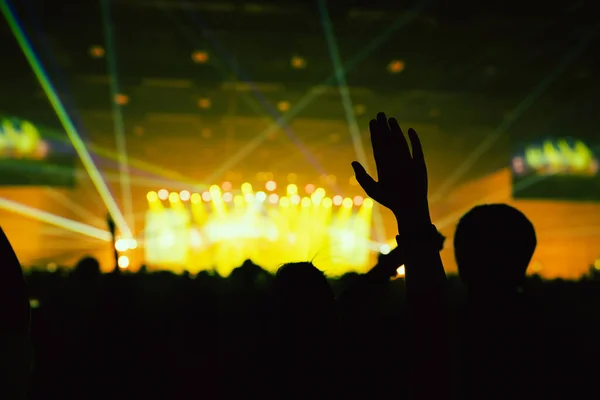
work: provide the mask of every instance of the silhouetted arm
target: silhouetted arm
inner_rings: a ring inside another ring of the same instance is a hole
[[[359,162],[352,163],[357,180],[368,195],[382,205],[390,209],[397,219],[399,236],[397,240],[404,257],[409,317],[409,338],[407,342],[410,391],[411,398],[446,398],[452,395],[450,384],[450,367],[445,290],[445,274],[439,253],[435,245],[435,229],[432,225],[429,211],[427,195],[428,187],[427,169],[419,137],[413,129],[408,130],[412,151],[397,121],[393,118],[388,119],[382,112],[370,124],[371,141],[377,170],[378,181],[371,177]]]

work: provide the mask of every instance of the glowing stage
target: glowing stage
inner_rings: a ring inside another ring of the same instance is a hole
[[[364,272],[371,266],[372,250],[379,250],[379,246],[371,243],[371,215],[374,201],[362,197],[344,198],[338,195],[329,198],[323,189],[308,185],[304,197],[299,193],[296,185],[288,185],[284,193],[277,193],[277,183],[271,181],[266,184],[265,191],[254,191],[249,183],[242,184],[241,190],[233,190],[227,182],[221,187],[214,185],[205,193],[170,192],[165,189],[147,194],[149,209],[146,216],[144,240],[145,260],[149,267],[164,268],[176,271],[188,270],[193,273],[205,270],[214,270],[225,276],[248,259],[273,272],[282,264],[291,261],[312,260],[331,277],[353,271]]]

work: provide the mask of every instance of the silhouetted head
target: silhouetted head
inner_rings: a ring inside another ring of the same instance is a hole
[[[78,279],[87,281],[94,280],[99,277],[101,272],[100,267],[98,260],[92,257],[85,257],[78,262],[75,268],[74,272],[74,276]]]
[[[466,284],[470,291],[487,288],[492,289],[505,289],[516,288],[523,283],[527,269],[536,247],[536,236],[534,227],[525,215],[516,209],[504,204],[489,204],[475,207],[462,217],[457,227],[454,240],[455,257],[461,279]]]
[[[310,262],[286,263],[277,272],[275,278],[275,287],[279,310],[284,321],[289,323],[301,325],[306,328],[313,324],[326,324],[334,321],[336,316],[334,294],[324,274]]]

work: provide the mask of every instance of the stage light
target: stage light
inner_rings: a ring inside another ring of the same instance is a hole
[[[256,193],[256,200],[261,203],[265,201],[267,197],[266,193],[262,191],[260,191]]]
[[[401,60],[392,60],[388,65],[388,71],[393,74],[395,74],[399,73],[403,71],[405,67],[405,63]]]
[[[210,99],[208,98],[200,98],[197,103],[198,107],[202,109],[209,109],[212,105],[212,103]]]
[[[255,197],[252,193],[246,193],[244,196],[245,201],[248,203],[252,203],[254,201]]]
[[[130,261],[128,257],[123,255],[118,258],[118,267],[122,269],[125,269],[129,267],[130,263]]]
[[[229,192],[227,192],[223,194],[223,200],[228,203],[232,201],[233,201],[233,194]]]
[[[272,181],[268,181],[265,186],[268,191],[274,191],[276,188],[277,187],[276,182]]]
[[[595,261],[594,266],[594,267],[596,270],[600,270],[600,259],[599,259]]]
[[[353,199],[354,205],[359,206],[361,206],[362,205],[364,200],[362,196],[355,196]]]
[[[294,205],[298,205],[300,203],[301,199],[301,197],[297,194],[293,194],[291,197],[291,203]]]
[[[289,207],[290,203],[290,199],[287,197],[281,197],[280,200],[280,206],[283,207]]]
[[[198,64],[203,64],[209,61],[209,56],[207,52],[203,51],[193,51],[191,57],[193,61],[194,62]]]
[[[182,201],[186,201],[190,200],[191,195],[189,191],[185,190],[182,190],[179,194],[179,198],[180,197]]]
[[[105,53],[105,51],[103,47],[99,46],[93,46],[89,48],[89,53],[92,58],[98,59],[104,57]]]
[[[287,176],[287,179],[289,183],[295,183],[297,180],[297,174],[293,173],[289,173]]]
[[[211,185],[209,188],[209,190],[210,194],[214,196],[216,194],[221,192],[221,190],[219,186],[217,185]]]
[[[404,277],[405,275],[405,265],[401,265],[403,266],[398,267],[397,272],[397,276],[400,277]]]
[[[323,197],[324,197],[326,193],[325,189],[321,188],[318,188],[314,193],[318,196],[322,198]]]
[[[296,185],[295,184],[291,184],[287,186],[287,192],[288,196],[290,196],[298,193],[298,189]]]
[[[158,198],[161,200],[167,200],[169,194],[168,190],[164,189],[160,189],[158,193]]]
[[[279,200],[279,196],[277,194],[273,193],[274,194],[269,195],[268,199],[271,204],[277,204]]]
[[[391,251],[391,247],[389,245],[385,244],[380,246],[380,253],[386,255],[390,253]]]
[[[225,191],[231,191],[232,189],[232,183],[228,181],[226,181],[222,183],[221,188]]]
[[[307,184],[305,187],[305,191],[307,194],[311,194],[316,190],[316,186],[313,184]]]
[[[171,192],[168,197],[169,201],[173,203],[177,202],[179,201],[179,197],[178,193],[175,192]]]
[[[235,196],[234,197],[234,203],[236,207],[240,207],[243,206],[244,201],[244,197],[241,195],[237,195]]]
[[[277,105],[279,111],[281,112],[285,112],[289,110],[291,106],[289,102],[287,101],[280,101]]]
[[[206,202],[210,202],[212,198],[210,192],[206,191],[202,193],[202,199]]]
[[[342,206],[346,208],[351,208],[353,204],[353,203],[352,199],[348,198],[344,198],[343,203],[342,201]]]
[[[337,196],[334,196],[332,201],[335,206],[339,206],[341,205],[343,201],[343,197],[339,195],[335,195]]]
[[[147,193],[147,198],[148,202],[154,202],[158,200],[158,195],[155,191],[151,191]]]
[[[302,198],[301,203],[302,207],[309,207],[311,204],[311,199],[307,197],[303,197],[305,198]]]
[[[129,98],[127,95],[123,94],[116,94],[114,97],[114,99],[115,103],[122,106],[128,104],[129,102]]]
[[[328,197],[327,196],[324,200],[323,198],[322,204],[324,207],[329,208],[332,206],[332,199]]]
[[[253,189],[251,184],[247,182],[241,185],[241,189],[243,193],[248,193],[252,192]]]
[[[367,198],[363,200],[363,207],[368,208],[372,208],[374,205],[373,199]]]
[[[198,204],[200,203],[202,199],[200,194],[198,193],[193,193],[191,196],[191,202],[194,204]]]
[[[307,62],[304,58],[297,56],[293,56],[291,60],[291,66],[296,69],[303,69],[306,67],[307,63]]]
[[[123,252],[128,250],[129,248],[129,244],[127,240],[125,239],[117,239],[115,243],[115,249],[119,252]]]

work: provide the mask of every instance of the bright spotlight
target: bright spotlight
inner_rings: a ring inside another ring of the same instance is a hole
[[[305,191],[307,194],[311,194],[316,190],[316,186],[313,184],[307,184],[305,187]]]
[[[324,207],[329,208],[332,206],[332,199],[328,197],[327,196],[324,200],[323,198],[322,204]]]
[[[179,201],[179,197],[178,193],[174,192],[173,192],[169,194],[168,198],[170,202],[174,203]]]
[[[243,193],[247,193],[252,192],[252,185],[250,183],[246,182],[242,184],[241,189]]]
[[[256,193],[256,200],[259,202],[264,202],[266,200],[267,196],[265,192],[261,191],[260,191]]]
[[[225,191],[231,191],[232,189],[232,183],[228,181],[226,181],[222,183],[221,188]]]
[[[301,201],[301,197],[297,194],[295,194],[291,196],[291,203],[294,205],[298,205]]]
[[[164,189],[162,189],[158,191],[158,198],[163,201],[168,199],[169,194],[168,190]]]
[[[380,253],[386,255],[390,253],[391,251],[391,247],[389,245],[385,244],[380,246]]]
[[[228,203],[232,201],[233,201],[233,194],[229,192],[227,192],[223,194],[223,201],[227,202]]]
[[[189,191],[185,190],[182,190],[179,194],[179,198],[180,197],[182,201],[186,201],[190,200],[191,195]]]
[[[309,207],[311,204],[311,199],[308,197],[303,197],[301,203],[302,207]]]
[[[148,202],[154,202],[158,200],[158,194],[154,191],[152,191],[147,193],[147,198]]]
[[[118,264],[119,268],[124,269],[128,268],[130,264],[130,261],[128,257],[123,255],[118,258]]]
[[[363,206],[366,208],[372,208],[374,205],[373,199],[367,198],[363,200]]]
[[[341,205],[343,201],[343,197],[341,195],[337,195],[333,197],[333,203],[335,206],[339,206]]]
[[[210,202],[212,197],[210,193],[210,192],[205,191],[207,192],[203,192],[201,198],[206,202]]]
[[[271,204],[277,204],[279,200],[279,196],[277,194],[273,193],[274,194],[269,195],[268,199]]]
[[[397,271],[397,276],[400,277],[404,277],[405,275],[405,265],[401,265],[396,271]]]
[[[287,197],[281,197],[280,200],[280,206],[283,207],[289,207],[290,203],[290,199]]]
[[[198,193],[193,193],[191,196],[191,201],[193,204],[197,204],[201,202],[202,199],[200,194]]]
[[[265,186],[267,191],[274,191],[276,189],[277,185],[275,181],[268,181]]]
[[[364,200],[362,196],[355,196],[353,200],[354,204],[357,206],[358,206],[362,205]]]
[[[345,198],[342,203],[342,206],[346,208],[351,208],[353,204],[353,203],[352,199],[348,198]]]
[[[119,252],[123,252],[128,250],[129,248],[129,244],[127,239],[117,239],[115,243],[115,249]]]
[[[295,184],[291,184],[287,186],[287,192],[288,196],[290,196],[298,193],[298,189],[296,185]]]

